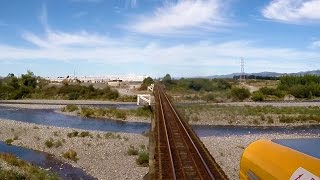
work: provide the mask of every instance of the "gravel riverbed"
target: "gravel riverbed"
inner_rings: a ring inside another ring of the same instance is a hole
[[[136,156],[127,156],[127,150],[130,145],[137,147],[144,146],[148,147],[149,138],[141,135],[126,133],[114,133],[113,137],[105,138],[106,132],[96,131],[89,131],[93,137],[77,137],[69,138],[67,134],[74,131],[82,132],[85,130],[63,128],[26,123],[3,119],[0,119],[0,140],[4,141],[10,138],[19,137],[12,144],[50,153],[57,157],[69,162],[74,166],[82,168],[89,174],[99,179],[141,179],[148,171],[148,167],[141,167],[136,164]],[[293,134],[289,135],[281,134],[261,134],[257,135],[247,135],[239,136],[233,135],[225,137],[202,137],[201,139],[212,155],[221,166],[229,178],[233,180],[238,179],[240,164],[240,158],[245,148],[252,142],[259,139],[280,139],[320,137],[320,135],[306,135]],[[56,101],[52,104],[5,104],[1,103],[0,106],[20,108],[45,109],[61,109],[66,105],[55,105]],[[282,106],[320,106],[320,103],[306,103],[303,102],[299,103],[232,103],[227,105],[243,106],[247,105],[254,106],[271,105],[279,107]],[[62,158],[62,154],[70,149],[76,150],[79,159],[76,163]],[[45,146],[45,142],[51,138],[55,141],[64,141],[63,145],[57,148],[53,147],[49,148]],[[86,101],[82,104],[92,104]],[[66,114],[69,115],[76,115],[74,114]],[[225,121],[226,125],[229,123]],[[129,119],[126,121],[132,121]],[[199,124],[197,121],[195,124]]]
[[[148,171],[148,167],[142,167],[136,164],[136,160],[137,156],[130,156],[126,154],[130,144],[137,148],[144,146],[144,147],[148,147],[148,137],[141,135],[126,133],[113,133],[106,136],[106,132],[94,131],[89,131],[92,137],[74,137],[70,138],[66,135],[74,131],[82,132],[85,130],[63,128],[48,126],[44,126],[30,123],[26,123],[3,119],[0,119],[0,140],[4,141],[8,139],[17,139],[11,144],[45,152],[55,155],[58,159],[59,158],[72,164],[73,166],[82,168],[89,174],[101,180],[108,179],[142,179],[143,177]],[[76,150],[78,159],[77,163],[62,157],[63,153],[70,149]],[[52,138],[54,142],[61,141],[63,145],[57,148],[53,147],[49,148],[45,145],[46,141],[51,139]]]

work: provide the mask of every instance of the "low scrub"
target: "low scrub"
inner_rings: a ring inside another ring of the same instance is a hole
[[[48,148],[52,148],[53,147],[57,148],[62,146],[63,145],[61,141],[60,140],[54,141],[51,137],[49,140],[45,141],[45,146]]]
[[[79,133],[78,131],[74,131],[72,132],[67,134],[67,135],[69,138],[76,137],[91,137],[92,139],[93,135],[89,132],[87,131],[81,132]]]
[[[93,137],[92,134],[87,131],[83,132],[82,131],[79,135],[79,137]]]
[[[5,142],[7,145],[13,145],[11,144],[15,141],[12,139],[6,139]]]
[[[127,151],[127,153],[129,156],[138,155],[139,154],[139,150],[134,147],[135,146],[130,145]]]
[[[78,131],[74,131],[72,132],[67,134],[67,135],[69,138],[76,137],[78,136],[79,132]]]
[[[145,151],[141,151],[140,153],[139,151],[139,154],[136,160],[136,162],[137,164],[145,167],[149,165],[149,153]]]
[[[70,149],[62,155],[64,158],[69,159],[76,162],[80,159],[77,157],[77,152],[71,149]]]
[[[109,133],[107,133],[104,135],[106,139],[122,139],[122,138],[118,133],[117,135],[113,133],[107,132]]]
[[[235,87],[237,88],[232,88],[231,91],[231,95],[233,99],[242,101],[250,97],[250,91],[248,89],[244,88],[239,88]]]
[[[73,112],[77,110],[79,110],[78,106],[74,105],[66,105],[68,106],[64,107],[63,111],[68,112]]]
[[[263,101],[265,98],[264,94],[259,91],[257,91],[253,93],[251,99],[254,101]]]

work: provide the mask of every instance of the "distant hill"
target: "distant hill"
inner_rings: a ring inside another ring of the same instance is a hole
[[[320,70],[314,70],[312,71],[305,71],[294,73],[286,73],[268,72],[250,73],[246,73],[244,74],[248,76],[250,75],[266,77],[279,77],[286,74],[289,75],[308,75],[306,74],[315,75],[320,75]],[[217,78],[233,78],[234,76],[238,76],[241,74],[239,73],[234,73],[230,74],[224,75],[219,75],[207,76],[206,78],[212,79]]]

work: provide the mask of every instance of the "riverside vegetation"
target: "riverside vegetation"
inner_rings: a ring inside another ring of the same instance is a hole
[[[127,119],[129,116],[146,118],[150,118],[152,114],[151,110],[149,106],[145,106],[134,109],[126,110],[128,109],[105,108],[97,108],[83,107],[79,107],[75,105],[68,105],[61,110],[64,112],[73,112],[81,116],[86,117],[90,117],[107,118],[123,120]]]
[[[48,171],[41,169],[30,164],[25,161],[21,160],[10,154],[0,154],[0,161],[1,161],[5,162],[6,166],[6,168],[0,168],[0,175],[1,179],[10,180],[16,179],[17,180],[28,179],[37,180],[35,179],[48,180],[56,180],[60,179],[54,174]]]
[[[283,100],[287,96],[292,96],[298,99],[311,99],[320,97],[320,76],[314,75],[292,76],[287,75],[279,78],[279,80],[250,80],[248,84],[253,86],[256,81],[259,85],[258,90],[250,93],[248,89],[236,80],[230,79],[214,79],[194,78],[184,79],[186,78],[176,79],[172,79],[168,73],[162,80],[163,84],[166,85],[167,92],[177,101],[192,100],[190,101],[199,100],[209,102],[224,102],[237,101],[250,100],[254,101],[275,100]]]
[[[73,100],[82,99],[105,100],[132,101],[135,100],[135,97],[127,96],[120,96],[118,91],[112,89],[108,86],[102,89],[94,88],[93,85],[85,86],[80,84],[80,82],[71,84],[65,80],[62,85],[53,85],[48,81],[40,77],[35,76],[30,70],[26,74],[22,74],[21,77],[17,77],[12,73],[0,80],[0,99],[56,99],[64,99]]]
[[[182,105],[178,106],[179,112],[184,116],[186,120],[190,122],[201,123],[201,122],[215,124],[231,124],[254,125],[271,125],[293,123],[301,124],[310,123],[320,123],[320,106],[306,107],[285,107],[263,106],[245,106],[217,105],[219,104],[211,105],[199,105],[195,104],[193,105],[184,106]],[[237,119],[242,121],[236,121]]]

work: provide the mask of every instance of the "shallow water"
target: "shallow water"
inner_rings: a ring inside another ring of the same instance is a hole
[[[52,110],[27,109],[4,108],[0,107],[0,118],[13,120],[31,123],[61,127],[76,128],[89,130],[111,131],[115,132],[142,133],[148,130],[151,124],[147,123],[137,123],[120,121],[108,120],[104,120],[96,118],[86,118],[75,116],[69,116],[57,113]]]
[[[151,124],[147,123],[129,122],[109,120],[94,118],[85,118],[74,116],[69,116],[57,113],[53,110],[25,109],[8,108],[4,107],[0,107],[0,118],[44,125],[47,125],[60,127],[77,128],[87,130],[98,130],[102,131],[123,132],[140,134],[149,130]],[[206,136],[223,136],[238,135],[261,134],[271,134],[275,133],[286,134],[291,134],[295,133],[300,134],[311,134],[320,135],[320,125],[307,126],[299,127],[272,127],[236,126],[228,125],[224,126],[214,125],[194,125],[193,128],[199,136],[203,137]],[[134,105],[117,105],[118,108],[135,108]]]
[[[36,166],[40,167],[44,169],[48,169],[52,172],[56,174],[60,177],[65,180],[78,179],[87,179],[89,180],[96,179],[91,176],[86,174],[82,169],[74,167],[67,163],[65,163],[55,158],[47,153],[38,151],[32,150],[25,148],[12,145],[10,146],[0,141],[0,152],[3,153],[9,153]]]

